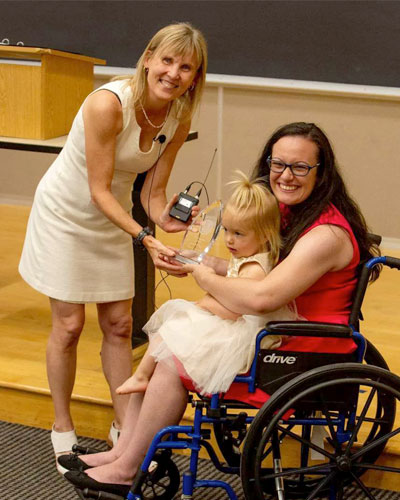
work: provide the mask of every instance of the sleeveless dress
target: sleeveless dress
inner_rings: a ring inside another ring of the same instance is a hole
[[[317,226],[325,224],[333,225],[343,228],[349,235],[353,248],[353,257],[347,266],[340,270],[326,273],[301,295],[295,299],[298,313],[309,321],[329,322],[343,324],[348,323],[354,293],[357,283],[357,270],[360,260],[359,247],[349,223],[332,203],[327,208],[313,224],[303,232],[303,236]],[[282,346],[282,350],[299,350],[305,352],[321,352],[348,353],[355,349],[355,345],[352,339],[344,339],[308,337],[291,338]]]
[[[19,271],[24,280],[37,290],[55,299],[76,303],[117,301],[131,298],[134,294],[134,277],[132,239],[130,235],[111,222],[91,201],[85,155],[85,141],[82,105],[75,118],[64,148],[41,180],[36,190],[19,267]],[[168,139],[161,145],[155,141],[148,152],[141,151],[139,144],[141,129],[137,123],[132,100],[132,93],[127,79],[106,84],[95,91],[106,89],[116,94],[122,105],[123,127],[117,138],[115,157],[115,169],[111,188],[113,194],[126,212],[130,212],[132,207],[131,194],[136,175],[150,169],[173,137],[179,123],[176,119],[172,109],[166,123],[157,135],[163,134]]]
[[[223,319],[216,315],[201,308],[195,303],[180,299],[165,302],[152,316],[143,329],[149,336],[157,339],[157,333],[162,340],[151,353],[157,361],[174,358],[185,373],[193,382],[198,392],[202,394],[207,394],[227,391],[236,375],[249,369],[254,356],[256,335],[264,326],[267,321],[296,319],[296,315],[288,306],[263,316],[244,315],[235,320]],[[268,253],[261,253],[251,257],[237,259],[232,257],[229,264],[227,276],[233,278],[238,276],[241,266],[248,262],[258,262],[266,274],[271,270]],[[272,336],[265,340],[268,344],[263,348],[277,348],[281,343],[281,336]]]

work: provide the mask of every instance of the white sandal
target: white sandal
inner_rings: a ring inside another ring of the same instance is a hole
[[[78,444],[77,436],[74,429],[70,431],[62,432],[57,432],[54,428],[54,424],[51,433],[51,440],[53,448],[56,458],[56,465],[57,469],[60,474],[63,474],[68,471],[57,462],[57,457],[63,454],[72,453],[72,448],[74,444]]]
[[[113,447],[116,445],[120,435],[121,431],[121,430],[116,428],[114,422],[114,420],[111,425],[110,430],[108,436],[107,442],[109,445],[109,446]]]

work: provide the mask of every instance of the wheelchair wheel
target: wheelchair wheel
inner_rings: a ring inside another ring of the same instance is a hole
[[[180,474],[178,468],[175,463],[170,457],[170,451],[164,451],[155,455],[152,460],[152,465],[150,471],[141,476],[139,483],[136,485],[135,492],[140,494],[142,500],[172,500],[178,491],[180,483]]]
[[[326,496],[339,499],[343,498],[343,487],[354,482],[364,494],[367,490],[360,476],[369,469],[376,469],[390,473],[400,473],[400,469],[374,465],[389,439],[400,432],[400,428],[393,430],[396,400],[400,400],[400,378],[381,368],[355,363],[344,363],[317,368],[298,376],[279,389],[262,408],[253,421],[245,441],[241,465],[241,477],[246,500],[258,500],[274,495],[280,500],[291,498],[311,499]],[[321,440],[321,429],[327,429],[327,439]],[[313,437],[316,429],[320,429],[319,437]]]
[[[366,340],[367,346],[364,358],[364,362],[369,365],[375,366],[386,369],[386,370],[390,371],[388,365],[383,357],[373,344],[370,341]]]

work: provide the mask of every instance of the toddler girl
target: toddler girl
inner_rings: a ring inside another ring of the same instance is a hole
[[[116,392],[120,394],[145,391],[156,362],[168,359],[185,371],[201,394],[209,394],[227,391],[236,375],[245,372],[249,369],[255,353],[255,337],[268,321],[298,319],[295,308],[286,306],[274,312],[259,316],[240,314],[229,310],[207,293],[201,300],[195,303],[180,299],[170,300],[163,304],[152,316],[143,329],[149,335],[150,345],[137,370]],[[238,180],[232,182],[235,188],[224,209],[222,220],[225,243],[231,254],[230,262],[221,267],[221,259],[207,257],[203,262],[228,278],[244,277],[250,280],[261,280],[278,263],[280,243],[280,215],[276,199],[266,188],[260,179],[250,180],[243,172],[238,172]],[[275,348],[281,345],[282,340],[281,336],[271,335],[263,339],[262,348]],[[229,278],[226,286],[229,287]]]

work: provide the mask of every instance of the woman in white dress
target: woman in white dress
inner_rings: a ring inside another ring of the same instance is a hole
[[[111,391],[115,413],[110,433],[114,442],[122,422],[127,402],[126,397],[116,395],[115,390],[131,373],[131,306],[134,293],[134,280],[132,236],[136,245],[144,246],[157,266],[173,271],[174,265],[160,262],[159,253],[172,256],[173,252],[153,237],[150,230],[142,227],[130,215],[132,185],[138,173],[148,172],[141,192],[141,202],[149,217],[164,230],[170,232],[184,230],[186,225],[168,216],[176,197],[167,202],[165,190],[175,158],[189,131],[191,118],[199,102],[204,86],[207,63],[207,48],[203,35],[188,23],[177,23],[161,29],[151,40],[137,63],[135,75],[131,78],[114,81],[99,88],[87,97],[76,117],[64,148],[38,185],[29,221],[19,269],[22,276],[32,287],[49,296],[52,314],[52,328],[47,349],[47,372],[55,410],[52,441],[56,455],[69,451],[77,440],[70,412],[70,401],[76,373],[76,350],[85,319],[85,302],[97,303],[98,319],[103,335],[101,354],[103,370]]]

